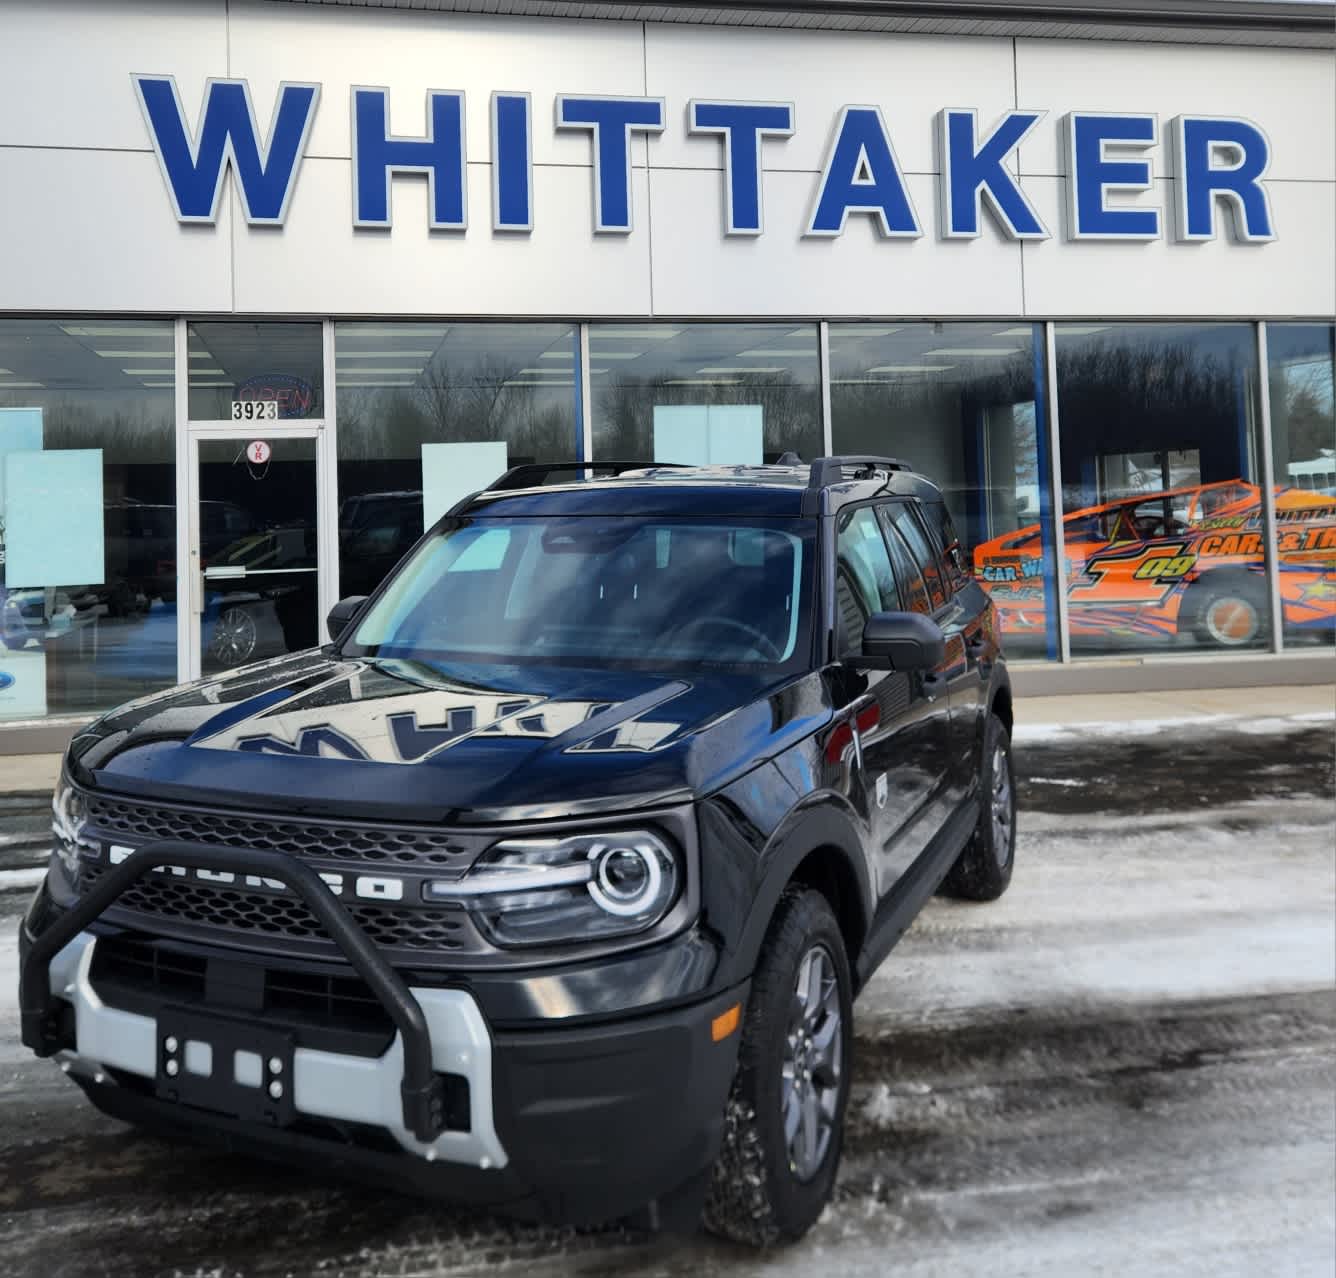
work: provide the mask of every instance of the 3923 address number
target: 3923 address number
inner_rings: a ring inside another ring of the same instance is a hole
[[[231,402],[231,420],[237,421],[278,420],[278,402],[274,400],[257,400],[235,400]]]

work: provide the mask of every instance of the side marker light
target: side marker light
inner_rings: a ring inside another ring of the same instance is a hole
[[[722,1041],[735,1032],[740,1023],[741,1007],[740,1003],[735,1003],[732,1007],[714,1018],[711,1024],[711,1032],[712,1040],[717,1043]]]

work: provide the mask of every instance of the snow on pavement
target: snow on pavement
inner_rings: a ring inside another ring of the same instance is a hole
[[[528,1278],[646,1274],[666,1278],[927,1275],[1187,1275],[1331,1275],[1336,1259],[1336,878],[1330,716],[1245,724],[1233,722],[1017,734],[1021,812],[1017,869],[1010,893],[988,906],[934,899],[863,993],[856,1007],[856,1063],[845,1156],[835,1200],[806,1241],[762,1257],[698,1236],[687,1240],[527,1227],[142,1136],[95,1114],[49,1063],[34,1061],[16,1045],[14,922],[24,894],[0,893],[0,1036],[0,1246],[9,1274],[467,1275],[522,1268]]]

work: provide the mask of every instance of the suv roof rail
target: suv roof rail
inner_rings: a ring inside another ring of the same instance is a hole
[[[642,460],[596,460],[567,462],[523,464],[510,468],[495,480],[482,491],[497,491],[542,485],[549,474],[564,471],[596,471],[609,472],[615,476],[629,470],[660,468],[685,468],[684,464]]]
[[[811,464],[808,484],[802,500],[802,514],[807,515],[817,514],[820,509],[820,494],[825,488],[848,479],[867,477],[867,473],[879,470],[886,471],[913,471],[912,465],[904,460],[873,455],[835,455],[815,458]],[[853,470],[852,474],[846,475],[845,470]]]
[[[808,488],[821,489],[845,479],[844,471],[849,468],[859,471],[887,470],[892,471],[913,471],[911,463],[900,459],[871,455],[834,455],[815,459],[811,464]],[[847,478],[861,477],[856,474]]]

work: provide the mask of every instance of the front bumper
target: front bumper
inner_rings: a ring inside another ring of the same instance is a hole
[[[402,1037],[398,1034],[379,1058],[295,1047],[289,1085],[292,1105],[298,1115],[375,1126],[388,1132],[402,1149],[430,1161],[445,1159],[486,1169],[504,1167],[508,1160],[493,1125],[491,1039],[478,1007],[465,992],[446,989],[411,989],[426,1019],[434,1071],[467,1079],[470,1107],[468,1131],[443,1130],[430,1141],[421,1140],[405,1126],[400,1090],[404,1074]],[[73,1007],[74,1045],[55,1054],[69,1073],[98,1085],[108,1084],[114,1071],[157,1082],[165,1032],[159,1030],[158,1018],[109,1006],[94,988],[91,975],[97,940],[84,931],[58,953],[50,966],[50,992]],[[235,1067],[211,1050],[211,1064],[221,1070]],[[210,1013],[197,1007],[193,1019],[208,1022]],[[176,1055],[183,1059],[189,1050],[188,1041]]]
[[[64,1029],[57,1058],[98,1107],[118,1118],[179,1131],[241,1151],[293,1161],[317,1173],[333,1170],[401,1189],[494,1207],[520,1216],[571,1223],[596,1223],[624,1216],[657,1202],[661,1223],[690,1223],[722,1137],[724,1107],[736,1064],[738,1033],[714,1043],[711,1022],[748,993],[744,985],[688,1006],[567,1029],[496,1030],[468,990],[409,986],[408,993],[423,1014],[435,1082],[466,1080],[466,1118],[424,1140],[409,1127],[402,1102],[403,1036],[398,1030],[379,1056],[313,1048],[298,1040],[291,1057],[291,1119],[277,1126],[164,1096],[161,1071],[164,1036],[180,1019],[181,1007],[168,999],[119,1007],[115,989],[94,978],[98,938],[85,929],[57,952],[47,969],[52,1006]],[[190,1008],[194,1024],[210,1016],[246,1031],[245,1014],[196,1004]],[[25,929],[20,938],[21,985],[34,939]],[[252,1021],[256,1035],[271,1032],[262,1015]]]

